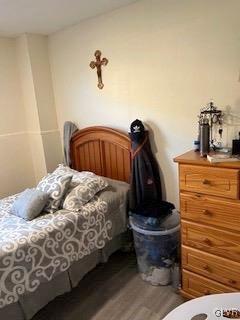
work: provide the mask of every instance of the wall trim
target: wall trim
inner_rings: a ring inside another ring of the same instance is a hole
[[[20,132],[11,132],[13,133],[0,134],[0,138],[8,137],[13,136],[21,135],[25,135],[28,133],[26,131],[22,131]]]
[[[26,135],[46,135],[59,132],[59,130],[58,129],[55,129],[51,130],[35,131],[24,131],[8,133],[4,134],[0,134],[0,138],[11,137],[11,136]]]
[[[50,130],[36,131],[30,131],[26,132],[29,134],[40,135],[45,135],[54,133],[59,132],[59,129],[54,129]]]

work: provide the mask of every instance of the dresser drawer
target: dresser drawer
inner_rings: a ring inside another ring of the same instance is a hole
[[[202,166],[180,164],[180,190],[182,190],[211,195],[221,196],[227,198],[235,199],[239,199],[239,169],[230,169]]]
[[[182,265],[184,269],[188,269],[190,271],[195,272],[206,277],[221,283],[225,285],[230,286],[236,289],[240,289],[240,263],[239,263],[215,256],[211,254],[207,253],[188,247],[182,246]]]
[[[199,275],[197,275],[188,271],[184,269],[183,268],[182,277],[182,290],[191,296],[195,297],[199,297],[205,295],[222,293],[235,292],[239,290],[237,290],[232,288],[218,283],[216,282]]]
[[[222,199],[204,195],[191,193],[180,193],[181,214],[181,218],[190,220],[204,224],[209,224],[215,226],[220,227],[224,229],[226,228],[240,232],[240,201]]]
[[[188,246],[221,256],[233,261],[240,262],[240,234],[232,232],[225,231],[208,226],[182,220],[181,225],[182,244]]]

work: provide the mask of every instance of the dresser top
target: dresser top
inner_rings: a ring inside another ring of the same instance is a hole
[[[200,153],[193,150],[190,151],[185,153],[175,158],[174,157],[174,162],[181,163],[189,164],[206,166],[215,167],[231,168],[235,168],[240,169],[240,161],[228,162],[210,163],[207,159],[207,158],[200,157]]]

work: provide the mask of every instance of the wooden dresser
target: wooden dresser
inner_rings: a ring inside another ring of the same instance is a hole
[[[234,162],[212,164],[205,158],[201,158],[197,152],[191,151],[174,159],[179,165],[180,211],[181,209],[181,243],[182,265],[182,286],[181,291],[182,295],[188,298],[193,298],[205,295],[218,293],[240,291],[240,178],[240,161]]]

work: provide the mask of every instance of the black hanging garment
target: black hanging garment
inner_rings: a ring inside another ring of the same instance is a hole
[[[131,123],[130,131],[132,158],[132,170],[130,186],[130,210],[132,213],[148,217],[154,217],[158,218],[163,217],[170,213],[173,208],[174,210],[174,205],[162,200],[162,193],[160,176],[158,166],[151,149],[148,132],[145,130],[144,126],[140,120],[137,119]]]

